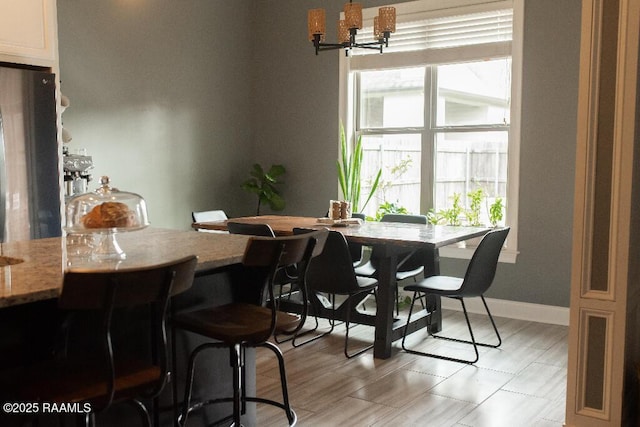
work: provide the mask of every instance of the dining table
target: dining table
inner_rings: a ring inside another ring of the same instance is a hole
[[[402,338],[406,326],[409,333],[428,326],[433,333],[442,329],[442,322],[439,298],[434,298],[432,304],[413,317],[411,323],[407,325],[406,319],[394,317],[396,277],[398,260],[409,252],[422,248],[426,249],[425,266],[425,275],[440,275],[440,264],[439,248],[482,236],[488,232],[490,228],[482,227],[456,226],[368,221],[331,221],[325,218],[306,217],[302,216],[264,215],[233,218],[227,220],[204,222],[193,222],[192,227],[198,230],[227,230],[227,221],[232,221],[253,224],[266,223],[271,227],[276,235],[292,235],[294,228],[318,229],[324,227],[340,231],[349,242],[357,243],[374,248],[378,265],[377,273],[378,289],[374,322],[375,331],[374,348],[374,358],[386,359],[392,356],[392,342]]]

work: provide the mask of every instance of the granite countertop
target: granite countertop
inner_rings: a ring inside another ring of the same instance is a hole
[[[127,255],[124,260],[92,261],[90,249],[78,236],[72,236],[5,243],[1,245],[3,257],[7,257],[10,265],[0,266],[0,308],[59,297],[65,270],[120,270],[150,265],[191,255],[198,255],[197,271],[204,271],[238,263],[242,259],[248,236],[216,233],[209,233],[152,228],[142,230],[117,234],[117,242]]]

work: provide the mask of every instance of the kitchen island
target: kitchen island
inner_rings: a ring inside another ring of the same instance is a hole
[[[61,290],[62,278],[65,270],[81,269],[103,270],[129,268],[149,265],[194,254],[198,256],[196,274],[201,275],[207,272],[241,262],[248,236],[214,233],[201,233],[155,228],[151,228],[117,235],[118,242],[127,255],[124,260],[93,261],[90,257],[90,248],[78,243],[73,236],[3,243],[1,247],[2,259],[9,261],[2,264],[10,264],[0,268],[0,308],[44,300],[57,298]]]
[[[151,227],[143,230],[119,234],[117,241],[126,254],[125,260],[91,260],[89,247],[78,243],[78,237],[51,238],[2,244],[3,265],[0,269],[0,371],[18,366],[26,366],[54,354],[61,318],[57,306],[57,298],[60,293],[65,270],[98,270],[121,269],[153,264],[194,254],[198,256],[194,285],[190,290],[173,298],[173,307],[178,310],[207,305],[224,304],[235,298],[234,271],[242,259],[248,236],[162,229]],[[230,392],[232,382],[227,351],[208,354],[201,364],[204,371],[196,393],[208,395]],[[181,400],[187,356],[193,348],[202,342],[201,337],[181,331],[176,338],[177,357],[175,375]],[[134,409],[128,405],[119,405],[98,416],[98,424],[102,426],[140,424]],[[226,413],[228,408],[216,405],[190,417],[190,425],[205,425]],[[161,397],[162,412],[159,424],[172,427],[171,385],[167,385]],[[252,351],[247,357],[247,385],[250,392],[255,392],[255,357]],[[82,350],[82,341],[72,341],[70,351]],[[0,425],[11,425],[16,419],[5,420],[0,412]],[[255,406],[248,408],[250,420],[255,419]]]

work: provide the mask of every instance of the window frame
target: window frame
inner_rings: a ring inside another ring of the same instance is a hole
[[[409,21],[431,17],[470,13],[487,10],[513,8],[513,34],[511,42],[502,42],[485,45],[466,46],[434,50],[391,53],[379,55],[346,56],[341,53],[339,67],[339,116],[343,124],[347,135],[354,135],[359,126],[360,115],[356,108],[357,84],[356,71],[446,64],[479,59],[477,52],[479,47],[483,49],[483,55],[495,58],[511,56],[512,65],[511,88],[511,118],[509,128],[507,195],[508,208],[506,212],[505,223],[511,228],[507,243],[500,256],[500,262],[516,263],[518,251],[518,216],[521,96],[522,90],[522,46],[524,14],[524,0],[501,0],[497,1],[477,0],[451,0],[444,6],[440,0],[420,0],[395,4],[398,22]],[[435,133],[448,130],[447,126],[436,126],[433,107],[430,105],[425,107],[424,127],[414,129],[426,141],[434,141]],[[440,256],[451,258],[470,259],[475,249],[472,244],[467,247],[445,247],[440,249]],[[435,143],[423,143],[421,164],[433,164],[435,157]],[[433,188],[434,183],[431,168],[423,167],[421,173],[422,188]],[[363,9],[364,27],[371,27],[377,8]],[[426,197],[421,193],[420,211],[426,212],[429,206],[433,205],[433,191]],[[376,129],[376,133],[389,133],[406,132],[408,128]],[[425,85],[431,85],[435,71],[432,66],[432,73],[425,73]],[[466,126],[468,130],[488,130],[488,126]],[[500,130],[505,127],[493,127],[492,130]],[[426,102],[437,102],[432,99]],[[461,129],[455,126],[454,131]],[[391,36],[390,43],[394,42]],[[350,138],[352,143],[355,138]]]

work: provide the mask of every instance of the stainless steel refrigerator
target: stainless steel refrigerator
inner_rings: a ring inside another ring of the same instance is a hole
[[[55,79],[53,74],[35,70],[0,66],[0,242],[23,240],[61,236],[60,195],[56,120]]]

